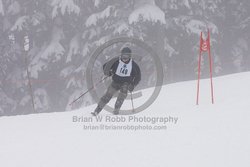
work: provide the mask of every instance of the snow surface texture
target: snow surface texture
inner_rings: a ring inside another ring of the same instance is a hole
[[[51,4],[51,6],[53,6],[52,18],[55,18],[58,14],[58,9],[60,9],[61,13],[62,14],[64,15],[66,13],[71,14],[69,13],[74,13],[79,15],[80,11],[80,8],[75,4],[73,0],[53,0]]]
[[[165,16],[163,11],[158,7],[155,5],[153,5],[145,4],[132,12],[129,17],[129,24],[130,24],[141,21],[147,21],[158,22],[158,21],[162,24],[166,24]]]
[[[110,16],[110,13],[113,7],[114,6],[108,6],[105,10],[99,13],[95,14],[92,14],[91,17],[90,15],[86,21],[86,26],[88,27],[92,25],[96,25],[98,20],[101,19],[102,19],[106,18]]]
[[[3,15],[4,15],[3,4],[2,5],[2,0],[0,0],[0,14]]]
[[[137,131],[121,130],[83,130],[83,125],[93,124],[94,125],[99,124],[95,122],[89,123],[77,123],[72,121],[73,116],[79,116],[90,117],[90,112],[94,110],[95,106],[90,107],[66,113],[54,113],[7,117],[0,117],[0,130],[1,134],[0,141],[1,145],[0,152],[0,165],[6,167],[56,167],[54,166],[67,167],[71,166],[78,167],[82,166],[93,167],[153,167],[161,167],[165,166],[180,167],[233,167],[237,166],[244,167],[248,167],[250,163],[249,155],[250,153],[250,122],[249,105],[250,95],[249,91],[250,79],[250,73],[246,72],[217,78],[214,79],[215,89],[215,104],[211,105],[209,90],[209,80],[201,80],[201,97],[199,106],[195,106],[196,88],[196,81],[190,81],[164,86],[157,100],[145,111],[135,115],[137,117],[175,117],[179,119],[176,124],[170,122],[166,124],[168,130],[141,130]],[[108,112],[102,111],[101,116],[111,116]],[[107,125],[114,124],[122,124],[118,122],[108,123],[103,123]],[[138,124],[142,125],[147,123],[134,123],[132,125]],[[141,93],[146,93],[151,90],[146,90]],[[113,116],[114,119],[120,117]],[[138,98],[135,103],[140,101]],[[126,118],[129,116],[122,116]]]

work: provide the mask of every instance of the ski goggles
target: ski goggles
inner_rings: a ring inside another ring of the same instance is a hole
[[[129,54],[122,54],[121,57],[122,60],[127,61],[131,58],[131,55]]]

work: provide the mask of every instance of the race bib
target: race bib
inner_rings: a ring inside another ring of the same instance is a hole
[[[119,59],[119,63],[116,71],[116,75],[123,77],[129,77],[131,75],[132,67],[132,58],[127,65],[126,63],[125,63],[120,60]]]

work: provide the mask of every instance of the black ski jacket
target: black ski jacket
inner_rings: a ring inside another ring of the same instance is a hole
[[[132,60],[132,68],[131,75],[128,77],[122,77],[118,75],[115,74],[116,71],[119,64],[119,57],[117,57],[112,59],[103,65],[103,70],[105,75],[109,76],[113,75],[112,76],[113,81],[119,84],[125,83],[126,82],[134,86],[134,87],[140,82],[141,78],[141,74],[139,66]]]

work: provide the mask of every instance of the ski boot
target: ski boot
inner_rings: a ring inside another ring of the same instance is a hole
[[[119,113],[119,109],[114,109],[113,113],[114,115],[118,115]]]
[[[100,112],[102,109],[102,107],[101,109],[98,105],[94,112],[92,112],[90,113],[94,116],[97,116]]]
[[[99,113],[95,111],[90,113],[94,116],[97,116]]]

